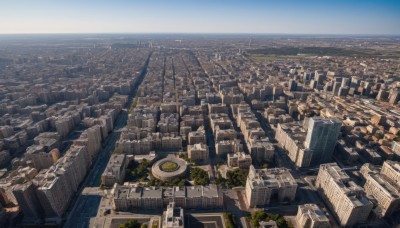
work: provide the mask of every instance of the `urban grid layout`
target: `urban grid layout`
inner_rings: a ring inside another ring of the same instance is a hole
[[[29,35],[0,35],[0,227],[101,227],[125,228],[130,227],[167,228],[200,227],[210,228],[301,227],[319,228],[338,227],[400,227],[400,39],[395,36],[339,35],[213,34],[33,34]]]

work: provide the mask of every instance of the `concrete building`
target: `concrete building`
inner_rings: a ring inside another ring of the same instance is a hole
[[[170,202],[167,207],[166,211],[164,212],[163,219],[163,223],[162,227],[169,228],[183,228],[184,226],[184,210],[183,208],[175,207],[175,203],[174,202]]]
[[[342,123],[338,120],[332,119],[310,118],[308,123],[307,134],[305,141],[305,147],[309,150],[313,151],[311,159],[311,165],[317,165],[323,163],[330,162],[339,134]]]
[[[189,145],[193,145],[198,143],[202,143],[206,144],[206,136],[205,132],[204,127],[200,127],[196,130],[198,131],[193,131],[188,133],[188,143]]]
[[[167,187],[151,187],[129,186],[123,186],[116,184],[112,190],[113,198],[113,206],[115,210],[124,211],[137,208],[156,209],[158,210],[166,206],[171,202],[175,202],[175,206],[187,209],[207,209],[222,208],[223,204],[223,196],[222,192],[217,185],[200,186],[174,187],[171,188]]]
[[[40,170],[49,168],[51,166],[60,158],[60,153],[58,149],[54,149],[49,152],[45,152],[41,149],[37,150],[32,149],[35,147],[30,146],[29,148],[24,155],[27,160],[31,160],[33,164],[34,168],[35,168],[40,171]],[[36,146],[35,148],[40,147],[42,146]]]
[[[73,192],[67,181],[65,177],[61,175],[57,176],[57,175],[53,173],[49,173],[46,177],[45,182],[39,186],[37,190],[37,194],[39,201],[42,206],[45,213],[46,220],[50,222],[51,221],[59,223],[62,216],[67,208],[69,201],[72,196]]]
[[[209,159],[209,150],[207,145],[203,143],[197,143],[193,145],[188,145],[187,148],[188,158],[192,160],[193,161],[208,161]]]
[[[38,174],[32,181],[37,188],[36,193],[40,203],[44,211],[46,222],[51,222],[60,223],[62,215],[64,214],[71,198],[78,189],[79,185],[86,175],[89,162],[89,154],[86,147],[72,146],[62,158],[58,160],[55,164],[48,169]]]
[[[399,209],[400,205],[400,194],[399,192],[400,186],[396,186],[391,180],[379,175],[379,174],[370,173],[366,178],[366,181],[364,187],[365,192],[368,196],[372,196],[376,201],[379,207],[379,215],[383,217],[386,216],[390,216],[395,210]]]
[[[271,200],[284,201],[290,201],[294,200],[296,194],[297,188],[297,182],[291,174],[289,170],[285,168],[261,169],[255,169],[254,166],[250,166],[250,168],[246,183],[246,196],[247,206],[251,208],[258,207],[263,207],[271,202]]]
[[[283,124],[279,123],[277,128],[275,137],[279,144],[287,151],[290,158],[298,167],[308,167],[311,165],[316,165],[330,161],[333,154],[341,126],[341,122],[333,119],[309,118],[303,127],[300,122],[292,122]]]
[[[109,188],[113,187],[115,183],[123,184],[121,183],[123,182],[125,175],[125,171],[127,164],[126,159],[126,155],[122,154],[113,154],[110,158],[110,159],[101,177],[101,181],[104,186]]]
[[[395,211],[400,208],[400,195],[399,191],[400,187],[399,180],[400,166],[398,162],[387,160],[382,166],[380,173],[378,168],[369,163],[367,163],[362,166],[360,171],[365,179],[365,183],[364,187],[366,194],[375,199],[375,203],[377,204],[378,208],[373,210],[381,217],[390,216]]]
[[[215,144],[216,151],[216,155],[220,156],[221,157],[225,156],[226,154],[238,152],[242,151],[242,146],[238,140],[227,140],[225,141],[221,141]]]
[[[393,141],[392,144],[391,149],[399,158],[400,156],[400,142]]]
[[[12,188],[12,191],[18,203],[18,205],[22,211],[24,215],[24,221],[32,221],[30,222],[40,221],[43,216],[43,209],[42,209],[38,199],[35,192],[35,187],[32,183],[31,181],[21,184],[14,185]]]
[[[182,146],[182,139],[180,136],[172,134],[168,135],[166,135],[162,136],[161,141],[161,150],[166,151],[177,151],[181,150]]]
[[[298,207],[298,211],[296,217],[296,219],[297,227],[308,228],[328,228],[332,227],[330,224],[329,220],[325,215],[323,211],[315,204],[305,204],[303,205],[299,205]]]
[[[263,137],[253,136],[255,137],[250,137],[248,141],[246,142],[247,146],[247,147],[252,158],[253,159],[257,160],[259,162],[267,161],[268,162],[272,162],[274,158],[275,150],[275,148],[272,143],[271,144],[268,137]]]
[[[367,219],[373,207],[373,205],[366,197],[363,189],[351,180],[351,178],[335,163],[321,164],[316,181],[316,187],[323,198],[334,213],[335,217],[339,220],[341,226],[352,226],[356,224],[366,222]]]
[[[233,167],[237,167],[241,169],[248,169],[252,164],[252,159],[250,155],[243,152],[236,152],[238,153],[228,154],[227,157],[227,162],[228,166]]]
[[[304,147],[304,142],[306,138],[306,132],[302,128],[299,122],[291,122],[293,123],[279,124],[276,131],[275,137],[278,142],[284,149],[288,151],[288,155],[291,160],[299,167],[306,167],[310,166],[312,156],[314,152]]]
[[[400,163],[398,162],[393,161],[389,160],[387,160],[382,164],[381,175],[387,176],[386,177],[394,182],[394,184],[400,187]]]

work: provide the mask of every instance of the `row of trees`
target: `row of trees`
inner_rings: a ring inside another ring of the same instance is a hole
[[[151,177],[149,181],[147,182],[147,186],[163,186],[168,187],[177,186],[182,187],[187,185],[187,183],[186,179],[176,178],[175,178],[170,181],[162,181],[158,179],[151,175]]]

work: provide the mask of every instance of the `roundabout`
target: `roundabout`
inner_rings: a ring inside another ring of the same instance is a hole
[[[184,160],[174,155],[168,155],[167,157],[156,162],[152,167],[152,173],[154,177],[160,180],[165,181],[169,181],[175,178],[180,177],[186,175],[187,167],[187,162]]]

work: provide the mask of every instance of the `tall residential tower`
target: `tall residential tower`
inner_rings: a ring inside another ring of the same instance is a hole
[[[329,162],[332,156],[337,141],[341,126],[341,121],[333,119],[310,118],[308,123],[307,134],[304,147],[312,151],[311,165],[316,165]]]

